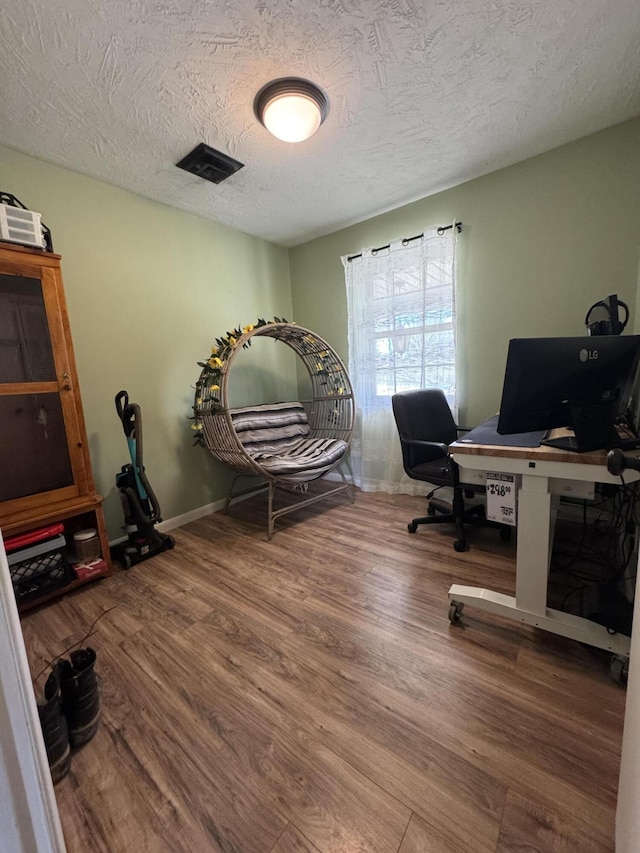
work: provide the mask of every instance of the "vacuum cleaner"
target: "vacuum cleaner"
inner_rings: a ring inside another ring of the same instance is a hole
[[[142,422],[140,406],[129,402],[128,392],[122,390],[115,396],[115,404],[118,416],[122,422],[132,462],[122,466],[121,471],[116,477],[116,485],[119,490],[125,521],[124,528],[127,534],[127,540],[112,547],[110,555],[126,569],[163,551],[175,548],[175,540],[170,536],[156,531],[155,526],[162,521],[160,507],[146,476],[143,463]]]

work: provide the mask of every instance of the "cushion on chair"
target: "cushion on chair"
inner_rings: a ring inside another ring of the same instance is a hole
[[[297,402],[287,402],[285,403],[267,404],[241,408],[231,409],[230,414],[236,435],[247,451],[253,456],[260,453],[278,453],[285,450],[298,440],[309,436],[309,427],[306,413],[303,406]]]
[[[300,439],[293,445],[278,454],[259,453],[253,457],[258,464],[272,475],[287,481],[299,483],[319,478],[329,471],[343,456],[348,446],[343,440],[329,439]]]
[[[319,478],[329,471],[344,454],[347,448],[347,442],[338,439],[310,438],[307,416],[303,406],[297,402],[289,402],[232,409],[230,413],[235,431],[247,453],[269,474],[292,483],[300,483]]]

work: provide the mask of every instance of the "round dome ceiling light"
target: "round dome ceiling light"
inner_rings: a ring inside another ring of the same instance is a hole
[[[288,77],[272,81],[264,86],[257,94],[254,101],[254,111],[259,121],[277,138],[289,142],[301,142],[314,134],[328,115],[329,102],[325,93],[313,83],[302,78]]]

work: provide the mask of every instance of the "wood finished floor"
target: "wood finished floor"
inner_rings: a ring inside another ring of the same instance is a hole
[[[69,853],[92,851],[268,853],[521,853],[612,851],[625,691],[609,679],[606,659],[581,645],[466,608],[462,627],[448,624],[446,593],[451,582],[484,586],[513,595],[515,547],[489,530],[470,530],[471,550],[461,555],[452,550],[452,530],[441,526],[407,534],[406,522],[424,509],[421,498],[357,493],[354,506],[340,496],[282,519],[272,542],[266,540],[263,496],[174,531],[177,549],[82,589],[22,618],[23,632],[34,676],[57,654],[82,636],[104,611],[88,644],[96,648],[103,685],[103,718],[97,737],[73,756],[71,773],[55,787]]]

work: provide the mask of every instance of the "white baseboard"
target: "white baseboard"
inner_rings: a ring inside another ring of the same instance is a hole
[[[163,521],[157,525],[157,530],[164,533],[211,514],[223,510],[227,498],[223,498],[190,511]],[[238,496],[232,499],[231,503],[234,504],[247,499],[260,491],[260,488],[248,494]],[[127,540],[127,536],[121,536],[108,542],[111,547],[122,543]]]
[[[214,502],[203,506],[188,512],[164,521],[157,526],[157,529],[162,532],[166,532],[208,515],[223,510],[226,499],[224,498]],[[264,490],[264,487],[259,487],[248,493],[239,495],[233,498],[231,502],[232,505],[250,498]],[[342,479],[337,472],[331,472],[322,479],[326,480],[339,481]],[[123,537],[118,541],[123,541],[127,537]]]
[[[180,515],[165,520],[157,525],[157,529],[162,532],[166,532],[221,510],[224,507],[225,499],[220,500],[210,503]]]
[[[225,499],[222,499],[215,502],[207,504],[183,514],[165,520],[157,525],[157,530],[165,533],[173,529],[194,521],[218,511],[224,507]],[[116,546],[128,540],[126,535],[109,540],[110,547]]]
[[[166,533],[173,529],[177,528],[223,509],[227,498],[223,498],[219,500],[205,505],[190,511],[163,521],[157,525],[157,530],[161,532]],[[264,488],[259,487],[250,492],[236,496],[232,499],[231,504],[234,504],[252,497],[256,494],[260,493]],[[341,481],[342,479],[338,472],[334,471],[326,475],[323,479],[334,481]],[[110,540],[109,545],[114,546],[126,541],[127,536],[121,536],[115,539]]]

